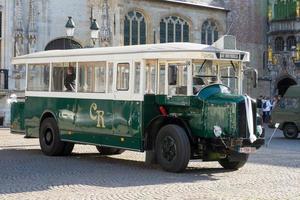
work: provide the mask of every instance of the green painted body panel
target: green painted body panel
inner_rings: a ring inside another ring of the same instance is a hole
[[[212,96],[204,101],[197,96],[175,96],[171,97],[163,96],[157,96],[156,100],[158,104],[163,105],[167,109],[170,116],[174,116],[183,120],[188,124],[191,131],[194,136],[209,138],[215,137],[213,131],[213,127],[216,125],[221,126],[226,136],[233,137],[237,136],[236,128],[237,126],[236,103],[243,101],[243,97],[239,95],[225,94],[218,94],[213,96]],[[178,102],[177,104],[174,102]]]
[[[23,102],[13,102],[11,105],[11,122],[10,120],[11,127],[11,131],[14,132],[25,132],[25,128],[24,113],[24,109],[25,103]]]
[[[101,100],[80,99],[54,98],[28,97],[26,101],[25,111],[26,125],[26,131],[29,136],[38,137],[40,120],[44,112],[49,112],[53,113],[58,123],[60,131],[61,139],[65,141],[71,141],[81,143],[100,144],[110,146],[121,147],[136,150],[141,150],[141,132],[142,112],[143,106],[142,102],[134,101],[123,101]],[[97,113],[100,114],[98,117]]]

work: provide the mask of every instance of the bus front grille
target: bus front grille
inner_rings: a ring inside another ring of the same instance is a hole
[[[238,110],[237,121],[238,133],[237,137],[244,138],[249,138],[250,134],[248,129],[247,120],[246,114],[245,101],[243,101],[237,104],[239,105],[237,106]],[[253,122],[253,129],[255,132],[256,134],[256,103],[252,102]]]

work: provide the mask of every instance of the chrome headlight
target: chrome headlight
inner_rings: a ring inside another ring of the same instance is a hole
[[[258,125],[257,127],[257,131],[260,137],[262,135],[263,131],[263,129],[261,125]]]
[[[216,137],[220,137],[222,133],[222,131],[221,127],[220,127],[216,125],[214,127],[214,134]]]

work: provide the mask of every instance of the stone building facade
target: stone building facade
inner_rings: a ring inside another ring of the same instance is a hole
[[[68,0],[64,1],[58,0],[0,0],[0,11],[2,15],[1,26],[1,69],[8,69],[8,90],[3,90],[0,102],[0,116],[5,115],[5,124],[9,124],[9,107],[6,103],[6,98],[12,92],[24,91],[25,82],[25,69],[20,66],[11,66],[11,59],[15,56],[40,51],[58,48],[62,49],[82,47],[91,47],[133,45],[166,42],[190,42],[210,44],[225,34],[237,35],[237,48],[252,52],[250,67],[255,67],[261,71],[264,67],[263,56],[266,49],[266,38],[264,33],[266,25],[266,1],[248,0],[243,1],[229,0]],[[91,39],[91,32],[90,28],[93,18],[98,22],[100,28],[99,39],[94,43]],[[69,15],[71,16],[76,25],[73,38],[67,38],[65,27]],[[249,85],[244,92],[255,94],[261,93],[254,90]]]
[[[271,83],[271,92],[274,94],[278,94],[283,95],[288,87],[292,85],[300,83],[300,0],[269,0],[268,9],[268,70],[270,73],[269,79]]]

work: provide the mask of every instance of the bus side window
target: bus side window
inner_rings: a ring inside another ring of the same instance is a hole
[[[69,92],[75,92],[76,74],[76,67],[75,69],[76,63],[53,63],[52,76],[52,82],[51,91],[58,92],[68,91]]]
[[[129,63],[119,63],[117,66],[117,90],[122,91],[128,91],[129,89],[129,77],[130,67]]]
[[[79,63],[79,70],[78,77],[79,75],[78,86],[78,92],[92,92],[93,88],[92,87],[93,83],[92,85],[93,80],[91,76],[93,73],[94,75],[93,71],[94,63],[90,62],[86,62],[88,63]]]
[[[168,94],[171,95],[187,95],[187,67],[186,65],[182,63],[177,63],[179,64],[169,64],[168,69],[168,81],[169,87],[168,85],[169,90]]]
[[[106,80],[106,62],[88,62],[84,63],[79,63],[79,75],[78,88],[78,92],[92,92],[103,93],[105,92],[106,84],[105,86]]]
[[[30,91],[49,91],[49,75],[50,65],[48,64],[30,64],[28,65],[27,82],[27,90]]]
[[[95,68],[94,78],[95,82],[94,84],[94,88],[93,92],[105,93],[106,87],[106,62],[97,62]]]

